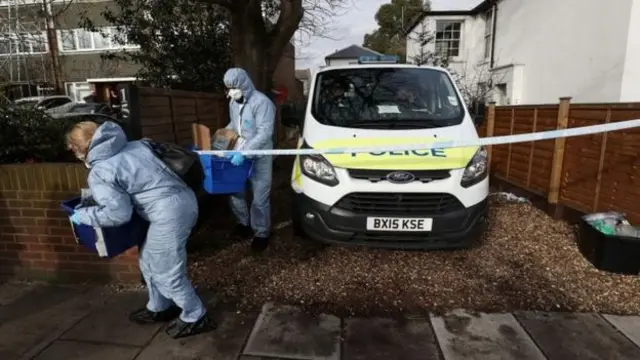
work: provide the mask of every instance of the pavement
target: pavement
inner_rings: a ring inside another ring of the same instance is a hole
[[[341,318],[328,314],[313,316],[291,306],[265,304],[260,313],[244,313],[220,306],[212,310],[212,315],[219,323],[219,328],[213,332],[177,341],[166,337],[161,325],[141,326],[127,322],[127,313],[145,303],[146,294],[142,291],[116,291],[107,287],[83,286],[68,287],[42,284],[0,283],[0,359],[75,360],[124,360],[128,359],[145,360],[266,360],[270,359],[375,360],[441,359],[446,360],[489,359],[556,359],[561,360],[640,359],[640,317],[607,315],[587,313],[583,314],[530,312],[503,313],[477,313],[459,309],[443,315],[430,315],[419,318]]]

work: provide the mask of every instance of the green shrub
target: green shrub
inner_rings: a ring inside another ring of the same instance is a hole
[[[64,136],[66,131],[69,127],[69,122],[59,119],[53,119],[41,110],[33,109],[24,109],[10,105],[2,105],[0,109],[0,164],[34,162],[69,162],[74,161],[74,157],[66,148]]]

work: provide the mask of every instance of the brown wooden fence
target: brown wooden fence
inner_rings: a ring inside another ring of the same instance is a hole
[[[504,182],[545,198],[549,204],[585,212],[614,210],[626,213],[631,222],[640,223],[640,128],[599,134],[542,141],[494,146],[490,151],[490,164],[493,177],[499,181]],[[558,105],[502,106],[490,105],[482,133],[488,136],[518,134],[615,122],[640,118],[640,103],[588,104],[571,104],[569,98],[562,98]]]
[[[157,141],[170,142],[182,145],[193,145],[192,124],[197,123],[203,124],[214,130],[225,126],[228,122],[228,102],[224,95],[198,92],[141,87],[131,87],[131,118],[139,122],[136,127],[140,130],[139,136],[151,138]]]
[[[193,144],[192,123],[205,124],[212,132],[229,124],[228,99],[222,94],[131,86],[130,91],[130,104],[132,133],[136,138],[147,137],[157,141],[174,143],[187,146]],[[288,144],[285,140],[285,132],[280,120],[280,108],[278,105],[276,124],[274,131],[274,139],[277,145],[294,148],[295,144]]]

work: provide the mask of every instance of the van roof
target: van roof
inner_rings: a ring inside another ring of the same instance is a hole
[[[410,64],[390,64],[353,64],[349,65],[329,66],[318,69],[317,73],[333,70],[344,69],[371,68],[413,68],[428,69],[440,71],[444,72],[448,72],[445,68],[439,67],[429,66],[425,66]]]

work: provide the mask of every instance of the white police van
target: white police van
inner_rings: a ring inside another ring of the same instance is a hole
[[[392,248],[434,249],[468,247],[482,234],[486,222],[489,185],[486,150],[482,148],[438,148],[427,150],[402,150],[403,146],[462,139],[477,139],[476,125],[449,73],[443,68],[398,64],[395,57],[362,58],[357,65],[323,68],[314,76],[304,117],[300,122],[301,132],[298,149],[399,148],[395,151],[363,153],[344,152],[337,154],[298,156],[294,163],[291,182],[294,193],[293,223],[296,230],[311,239],[330,244],[345,244]],[[484,108],[482,104],[475,120],[483,118]]]

